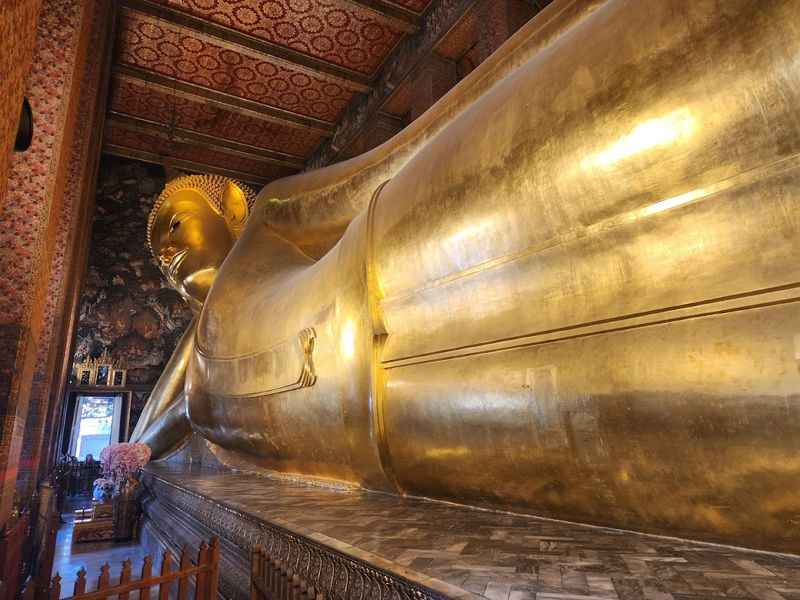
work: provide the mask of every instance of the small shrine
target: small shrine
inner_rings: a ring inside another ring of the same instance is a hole
[[[115,360],[106,348],[99,357],[89,357],[73,364],[71,381],[74,385],[83,386],[112,387],[125,387],[127,380],[127,369],[124,361]]]

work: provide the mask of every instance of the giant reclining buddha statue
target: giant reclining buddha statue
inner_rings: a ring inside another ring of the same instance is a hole
[[[191,430],[204,438],[222,461],[235,467],[343,482],[371,489],[613,526],[795,551],[800,540],[800,85],[800,0],[556,0],[419,119],[383,146],[350,161],[276,181],[262,190],[252,208],[235,184],[209,204],[197,190],[158,204],[150,240],[172,282],[196,304],[198,316],[167,369],[135,434],[163,458],[178,449]]]

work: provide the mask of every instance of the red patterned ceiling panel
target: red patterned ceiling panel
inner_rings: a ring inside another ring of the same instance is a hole
[[[341,81],[334,81],[293,69],[278,60],[252,56],[242,49],[213,42],[196,34],[128,10],[123,15],[119,40],[119,57],[121,62],[158,72],[185,81],[293,112],[334,122],[355,93]]]
[[[215,150],[172,141],[162,137],[128,129],[112,122],[107,124],[105,136],[106,143],[172,158],[185,160],[251,174],[262,178],[275,179],[297,172],[295,170]]]
[[[170,5],[202,18],[236,29],[272,42],[366,74],[373,74],[401,37],[402,32],[373,12],[354,4],[340,0],[157,0],[163,4]],[[427,4],[427,0],[404,0],[399,3],[413,8]]]
[[[115,77],[112,86],[111,107],[114,111],[165,124],[173,123],[177,127],[194,131],[215,137],[273,150],[300,157],[309,156],[322,140],[322,136],[312,130],[281,125],[265,120],[222,109],[198,98],[175,95],[170,91],[153,85]]]

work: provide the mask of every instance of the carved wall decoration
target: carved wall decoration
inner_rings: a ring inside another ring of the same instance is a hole
[[[63,360],[62,343],[71,320],[62,316],[69,308],[77,278],[71,275],[76,267],[75,253],[84,223],[84,209],[97,155],[91,142],[98,125],[99,91],[110,13],[110,3],[104,0],[88,3],[70,0],[3,2],[0,29],[3,39],[0,63],[4,88],[12,95],[0,97],[0,104],[13,97],[14,109],[4,110],[1,136],[6,140],[6,115],[11,117],[16,131],[20,98],[16,95],[24,90],[33,110],[35,134],[29,150],[12,156],[10,142],[0,161],[0,222],[0,339],[2,346],[0,372],[0,395],[5,396],[5,452],[0,461],[3,483],[0,490],[0,523],[9,512],[14,492],[24,498],[31,493],[52,432],[45,426],[59,403],[58,383],[52,375],[60,371]],[[3,69],[9,60],[13,63],[10,69]]]
[[[41,0],[27,0],[4,5],[0,14],[0,35],[4,41],[0,55],[0,71],[5,75],[0,96],[0,115],[0,148],[11,148],[18,130],[18,109],[25,90],[25,79],[32,59],[36,38],[36,29]],[[10,152],[4,152],[0,157],[0,205],[4,204],[8,177],[10,172],[11,156]]]
[[[125,384],[151,384],[157,379],[176,342],[192,318],[189,308],[176,292],[167,287],[145,244],[147,216],[154,200],[164,183],[163,172],[159,169],[123,159],[107,158],[102,162],[98,187],[96,220],[93,227],[87,278],[82,295],[74,358],[76,362],[84,364],[103,355],[110,357],[112,364],[108,379],[113,383],[113,368],[122,365],[127,369],[124,379]],[[79,382],[81,374],[75,372]]]

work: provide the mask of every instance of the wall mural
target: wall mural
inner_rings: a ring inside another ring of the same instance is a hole
[[[83,288],[74,359],[78,362],[98,357],[107,350],[113,359],[127,365],[127,384],[154,384],[192,316],[188,306],[175,291],[168,287],[146,246],[146,227],[149,211],[165,183],[164,171],[159,167],[121,158],[104,156],[101,164],[97,192],[97,200],[86,280]]]

